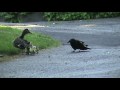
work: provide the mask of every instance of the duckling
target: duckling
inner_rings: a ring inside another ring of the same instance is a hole
[[[29,48],[30,54],[35,54],[36,53],[37,55],[39,50],[37,46],[30,44],[29,46],[30,50]]]
[[[27,34],[31,33],[28,29],[24,29],[21,35],[14,40],[13,42],[13,46],[20,49],[27,49],[27,53],[26,51],[27,55],[29,52],[29,46],[30,42],[24,39],[24,36]]]

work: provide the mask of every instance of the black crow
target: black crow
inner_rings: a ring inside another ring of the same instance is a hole
[[[77,49],[84,50],[91,49],[87,47],[89,45],[87,45],[82,41],[80,41],[75,39],[71,39],[67,42],[70,43],[71,47],[75,50],[74,51]]]

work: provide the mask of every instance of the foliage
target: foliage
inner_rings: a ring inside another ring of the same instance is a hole
[[[27,15],[31,12],[0,12],[0,17],[4,18],[5,20],[6,21],[16,23],[17,22],[21,22],[23,16]]]
[[[58,21],[61,20],[65,21],[66,20],[73,20],[88,19],[102,18],[113,17],[120,16],[120,12],[44,12],[44,18],[49,21],[53,21],[58,20]]]
[[[120,12],[42,12],[42,14],[44,18],[45,19],[49,21],[55,21],[64,20],[62,21],[69,20],[74,20],[89,19],[102,18],[113,17],[120,16]],[[26,16],[34,12],[0,12],[0,17],[2,17],[4,19],[6,20],[4,21],[16,23],[17,22],[21,22],[23,18],[23,16]]]

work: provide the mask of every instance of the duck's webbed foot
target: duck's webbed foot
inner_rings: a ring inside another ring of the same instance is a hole
[[[29,55],[30,53],[30,48],[27,47],[26,50],[26,55]]]

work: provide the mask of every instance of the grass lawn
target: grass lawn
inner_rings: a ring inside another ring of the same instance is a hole
[[[14,28],[13,28],[6,26],[0,26],[0,55],[5,55],[9,56],[16,55],[22,52],[21,51],[21,50],[14,47],[12,43],[15,38],[21,35],[22,31],[22,30]],[[60,42],[56,40],[49,36],[45,35],[41,33],[38,33],[32,32],[32,34],[27,34],[25,37],[25,39],[29,41],[34,45],[38,46],[40,50],[43,49],[45,49],[58,46],[60,45]],[[4,58],[2,57],[0,57],[0,58]]]

